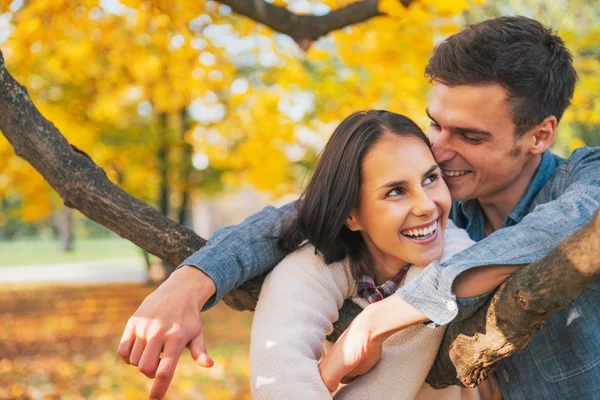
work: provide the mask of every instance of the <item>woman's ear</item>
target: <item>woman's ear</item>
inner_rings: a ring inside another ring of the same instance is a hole
[[[346,220],[345,224],[349,230],[354,231],[358,231],[362,229],[362,227],[357,216],[356,208],[353,208]]]

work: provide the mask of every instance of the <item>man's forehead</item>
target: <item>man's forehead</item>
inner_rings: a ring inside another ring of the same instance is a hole
[[[511,121],[510,108],[505,90],[499,84],[489,85],[464,85],[448,86],[441,83],[435,82],[430,94],[427,110],[429,116],[439,123],[456,124],[461,125],[466,123],[473,124],[485,124],[487,120],[492,123]]]
[[[430,96],[430,102],[447,102],[464,104],[475,103],[483,104],[478,102],[482,99],[485,99],[489,102],[498,103],[496,104],[505,103],[508,98],[507,92],[501,85],[497,84],[465,85],[447,85],[441,82],[436,81],[433,85]]]

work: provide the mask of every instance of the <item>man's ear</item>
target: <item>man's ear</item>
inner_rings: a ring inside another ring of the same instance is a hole
[[[353,208],[346,220],[345,224],[348,228],[349,230],[354,231],[358,231],[362,229],[362,227],[357,217],[357,215],[356,208]]]
[[[555,137],[556,129],[558,122],[555,116],[550,116],[545,118],[542,122],[532,129],[531,141],[531,145],[529,149],[530,153],[535,154],[541,154],[549,148],[553,141]]]

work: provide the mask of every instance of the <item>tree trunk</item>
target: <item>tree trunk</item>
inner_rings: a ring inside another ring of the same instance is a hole
[[[66,206],[77,209],[89,218],[173,265],[177,265],[185,258],[204,245],[205,241],[192,231],[181,226],[170,220],[155,209],[129,195],[109,180],[103,170],[97,166],[87,154],[69,143],[54,126],[42,116],[32,103],[25,88],[16,82],[5,68],[3,55],[0,51],[0,130],[12,145],[17,155],[29,162],[45,179],[63,200]]]
[[[169,161],[168,157],[169,153],[168,128],[168,115],[164,112],[159,114],[159,142],[157,152],[157,158],[159,161],[160,170],[159,185],[158,202],[159,210],[164,216],[168,217],[170,209],[170,196],[169,173]],[[161,260],[162,266],[165,272],[164,276],[168,277],[175,270],[176,266],[165,260]]]
[[[65,208],[57,212],[56,217],[56,224],[58,228],[60,247],[62,252],[71,252],[73,249],[73,210],[69,208]]]
[[[189,218],[188,214],[189,210],[191,183],[192,165],[193,149],[192,145],[187,142],[185,136],[187,132],[191,127],[190,122],[190,117],[186,109],[182,109],[180,112],[180,128],[182,152],[180,168],[181,182],[182,187],[181,196],[181,201],[178,214],[178,224],[185,226],[188,222]]]

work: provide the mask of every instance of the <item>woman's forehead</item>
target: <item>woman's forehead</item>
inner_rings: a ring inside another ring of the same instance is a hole
[[[369,150],[365,156],[363,162],[363,174],[364,184],[375,185],[379,182],[386,181],[391,179],[398,180],[420,179],[422,174],[430,168],[435,161],[429,147],[421,140],[415,137],[394,135],[388,134],[383,137],[374,144]]]

